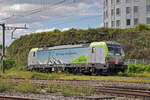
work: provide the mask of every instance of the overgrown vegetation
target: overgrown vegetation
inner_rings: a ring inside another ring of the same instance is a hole
[[[78,86],[74,87],[76,86],[68,86],[67,84],[63,85],[65,84],[60,84],[57,86],[53,84],[55,83],[51,83],[51,85],[46,86],[42,88],[37,84],[33,84],[32,81],[28,80],[24,81],[25,82],[17,83],[18,84],[12,82],[9,78],[9,80],[5,81],[7,80],[1,80],[0,85],[0,93],[7,92],[5,91],[10,92],[15,92],[30,93],[42,93],[42,90],[45,90],[45,92],[50,93],[61,94],[65,96],[92,96],[90,95],[94,94],[94,89],[90,87],[89,88],[85,87]]]
[[[135,64],[131,64],[133,65],[128,65],[128,68],[125,73],[120,72],[119,75],[124,76],[130,76],[143,77],[150,77],[150,64],[148,65],[144,65],[136,64],[138,65]]]
[[[55,80],[59,79],[70,80],[96,80],[111,81],[120,81],[135,82],[150,82],[150,80],[145,78],[139,78],[127,77],[111,76],[98,76],[100,77],[95,76],[79,75],[68,74],[60,73],[53,73],[49,74],[45,73],[32,72],[24,71],[16,71],[6,70],[6,73],[4,74],[2,74],[0,70],[0,78],[7,78],[5,79],[9,78],[7,79],[18,78],[33,79],[51,79]],[[131,76],[135,76],[137,75],[141,77],[150,77],[150,72],[149,74],[147,73],[136,73],[128,74],[124,73],[119,75]],[[38,77],[33,78],[33,76],[36,76],[34,75],[38,75]]]
[[[25,66],[17,65],[16,64],[15,60],[11,59],[6,59],[5,68],[6,70],[19,71],[26,71],[26,67]],[[1,65],[1,60],[0,63],[0,70],[2,66]]]
[[[41,87],[33,84],[31,83],[33,82],[28,81],[27,82],[21,83],[17,86],[15,88],[16,91],[26,93],[30,92],[31,93],[40,93],[41,88],[39,88]]]
[[[53,46],[57,45],[73,43],[76,44],[84,43],[86,41],[90,42],[97,41],[116,41],[122,44],[126,54],[126,58],[130,58],[139,59],[141,58],[150,59],[150,40],[150,28],[148,25],[142,24],[140,24],[135,27],[136,28],[122,29],[102,28],[98,28],[94,29],[90,28],[87,30],[83,30],[71,29],[67,31],[61,32],[57,30],[53,31],[54,32],[49,32],[35,33],[30,35],[26,35],[21,37],[13,42],[8,49],[7,56],[14,59],[17,63],[17,65],[23,65],[27,64],[27,57],[30,50],[32,48],[47,46]]]
[[[14,84],[8,80],[2,81],[0,78],[0,93],[6,91],[11,91],[9,90],[13,89]]]
[[[47,89],[46,89],[48,93],[60,93],[66,96],[72,96],[70,95],[77,96],[89,96],[93,94],[94,94],[94,89],[91,87],[87,88],[89,87],[74,86],[72,86],[60,84],[58,85],[60,86],[54,85],[54,83],[51,84],[49,84]]]
[[[35,93],[39,93],[41,89],[40,86],[35,85],[33,84],[29,81],[28,80],[23,83],[18,83],[16,86],[16,82],[15,84],[12,80],[8,79],[6,80],[0,79],[0,93],[7,91],[10,92],[16,91],[14,92],[19,92],[28,93],[26,92]]]
[[[63,87],[61,93],[66,96],[74,95],[77,96],[92,96],[90,95],[94,94],[94,89],[85,87]]]

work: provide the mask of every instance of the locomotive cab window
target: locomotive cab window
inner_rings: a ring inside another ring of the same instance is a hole
[[[96,52],[95,51],[95,47],[92,47],[92,53]]]
[[[116,54],[120,54],[121,56],[122,52],[122,47],[118,45],[108,45],[108,49],[110,53]]]
[[[35,51],[34,53],[33,51],[33,57],[37,56],[36,55]]]

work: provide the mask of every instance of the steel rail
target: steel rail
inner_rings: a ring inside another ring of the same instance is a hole
[[[20,97],[12,96],[0,96],[0,100],[38,100],[40,99],[27,98]]]
[[[136,90],[127,89],[123,89],[119,88],[121,89],[117,88],[105,88],[105,87],[97,90],[100,92],[112,94],[116,94],[127,95],[134,96],[145,97],[149,97],[150,99],[150,91],[146,91]]]

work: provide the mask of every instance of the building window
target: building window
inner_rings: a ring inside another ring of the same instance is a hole
[[[120,27],[121,23],[120,20],[117,20],[116,23],[116,27]]]
[[[150,24],[150,17],[148,17],[147,20],[147,24]]]
[[[116,3],[120,3],[121,1],[120,0],[116,0]]]
[[[112,21],[111,26],[114,27],[115,25],[115,21]]]
[[[114,0],[111,0],[111,4],[114,4]]]
[[[105,5],[108,5],[108,0],[106,0]]]
[[[148,13],[150,13],[150,5],[147,5],[146,8]]]
[[[138,22],[138,18],[134,18],[134,24],[135,26]]]
[[[106,14],[106,18],[108,18],[108,11],[106,11],[105,14]]]
[[[146,0],[146,4],[149,5],[150,4],[150,0]]]
[[[134,13],[138,13],[138,6],[134,6]]]
[[[111,12],[111,16],[115,15],[114,14],[114,9],[112,9]]]
[[[131,21],[132,20],[128,19],[126,21],[127,26],[131,25]]]
[[[147,13],[150,13],[150,0],[146,0],[146,7]]]
[[[118,9],[117,7],[116,11],[116,15],[120,15],[120,11],[121,12],[119,7]]]
[[[132,1],[130,0],[126,0],[126,3],[130,3]]]
[[[131,12],[131,7],[126,7],[126,14],[130,14]]]

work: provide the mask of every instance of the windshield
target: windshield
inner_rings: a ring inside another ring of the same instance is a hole
[[[123,53],[122,47],[119,45],[108,45],[108,48],[109,52],[114,54],[118,54],[122,55]]]

